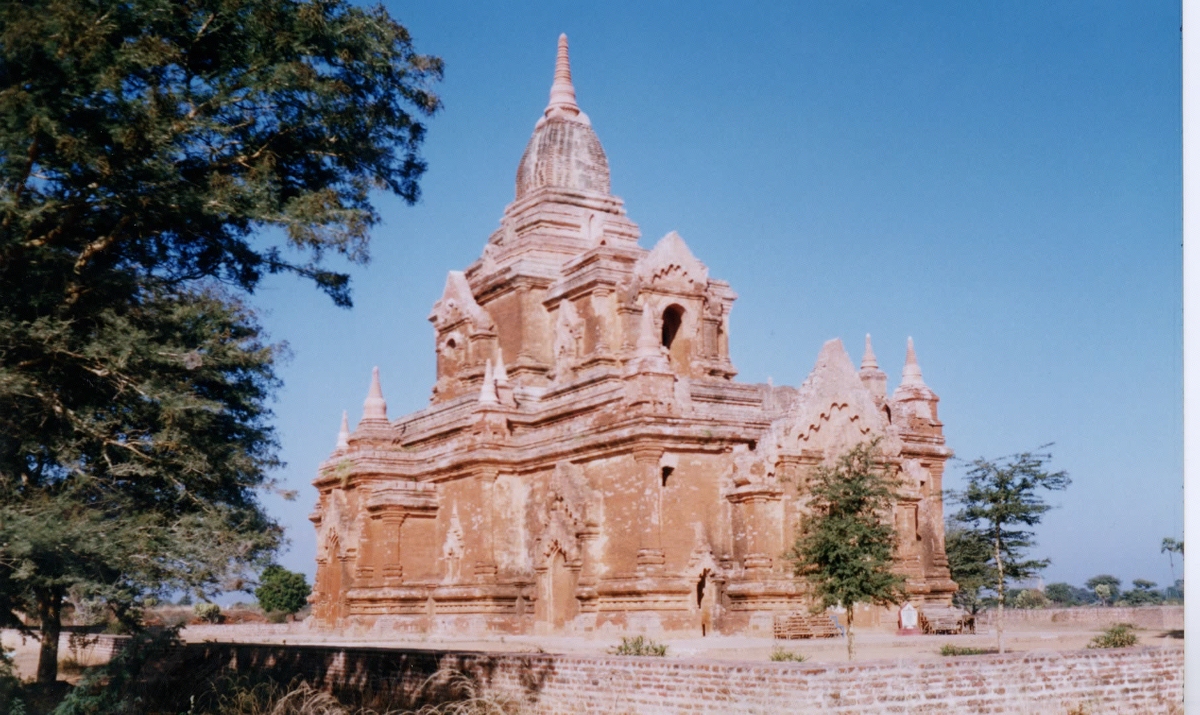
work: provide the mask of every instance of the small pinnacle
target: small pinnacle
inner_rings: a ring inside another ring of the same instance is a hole
[[[346,450],[349,446],[348,441],[350,435],[348,421],[348,413],[344,409],[342,417],[340,428],[337,439],[336,450]]]
[[[386,403],[383,397],[380,382],[380,375],[378,367],[374,367],[372,373],[372,378],[367,398],[364,402],[363,420],[387,420],[387,408]]]
[[[868,333],[865,340],[865,349],[860,368],[861,370],[878,369],[878,363],[872,348],[871,335]]]
[[[917,361],[912,337],[908,337],[907,350],[905,364],[903,369],[901,385],[924,385],[922,373]]]
[[[494,404],[498,403],[498,399],[491,360],[489,359],[486,363],[484,379],[480,392],[479,401],[482,404]]]
[[[494,371],[494,381],[496,386],[501,387],[506,387],[508,384],[508,378],[506,368],[503,359],[502,350],[498,349],[497,352],[497,360],[496,367]]]

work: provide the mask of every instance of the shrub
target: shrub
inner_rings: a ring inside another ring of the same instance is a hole
[[[1044,608],[1049,604],[1049,600],[1043,592],[1035,589],[1024,589],[1019,592],[1013,602],[1014,607],[1020,609],[1037,609]]]
[[[205,603],[198,603],[193,607],[193,611],[196,617],[205,622],[210,623],[220,623],[222,619],[220,606],[213,603]]]
[[[1089,643],[1088,648],[1121,648],[1135,646],[1138,642],[1138,638],[1133,632],[1134,628],[1133,624],[1118,622],[1096,637]]]
[[[305,606],[311,590],[303,574],[290,571],[278,565],[273,564],[267,567],[263,572],[259,587],[254,592],[261,608],[267,612],[277,611],[286,615],[295,613]]]
[[[638,636],[633,638],[623,637],[621,644],[609,650],[610,654],[633,656],[647,656],[664,657],[667,652],[667,645],[658,643],[651,639]]]
[[[808,656],[788,650],[781,646],[775,646],[770,655],[770,660],[776,662],[803,662],[808,660]]]
[[[996,653],[996,649],[958,646],[953,644],[944,644],[939,651],[941,656],[959,656],[980,655]]]

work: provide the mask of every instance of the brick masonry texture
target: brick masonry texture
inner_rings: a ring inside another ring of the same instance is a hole
[[[386,695],[406,707],[419,705],[445,688],[445,678],[431,675],[458,670],[474,680],[482,693],[493,692],[521,700],[530,713],[983,713],[1064,713],[1082,706],[1087,713],[1179,713],[1183,689],[1183,650],[1179,648],[1144,648],[1008,654],[923,660],[897,660],[821,665],[539,654],[490,654],[474,652],[203,643],[184,646],[162,665],[176,697],[188,698],[189,692],[178,684],[198,682],[197,674],[216,674],[226,670],[272,676],[286,683],[298,676],[337,694],[370,692]]]

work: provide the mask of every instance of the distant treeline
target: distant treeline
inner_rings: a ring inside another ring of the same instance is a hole
[[[1184,581],[1178,578],[1173,585],[1160,589],[1156,583],[1143,579],[1134,579],[1131,589],[1123,591],[1121,579],[1103,573],[1090,579],[1081,587],[1062,582],[1048,584],[1043,589],[1029,588],[1018,591],[1006,601],[1009,606],[1017,608],[1038,608],[1092,606],[1109,606],[1132,607],[1182,603],[1184,598]],[[995,598],[984,597],[983,602],[984,607],[995,606]]]

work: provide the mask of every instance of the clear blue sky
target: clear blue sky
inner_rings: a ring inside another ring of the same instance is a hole
[[[273,338],[292,347],[276,409],[286,467],[278,476],[298,500],[267,499],[293,542],[282,563],[313,575],[312,478],[333,447],[342,409],[358,419],[372,365],[378,365],[392,418],[426,406],[434,377],[433,332],[426,318],[448,272],[474,261],[513,194],[516,165],[549,94],[557,35],[568,32],[577,95],[609,155],[613,185],[649,245],[676,229],[714,276],[729,280],[739,297],[731,317],[731,351],[741,381],[799,385],[810,370],[824,340],[841,336],[856,361],[868,331],[892,389],[899,380],[906,336],[913,335],[926,382],[938,393],[947,442],[961,458],[995,457],[1053,442],[1054,463],[1075,480],[1039,528],[1035,554],[1053,559],[1044,578],[1078,584],[1099,572],[1169,584],[1172,576],[1159,541],[1182,532],[1181,145],[1180,11],[1177,2],[979,3],[551,3],[522,5],[440,1],[388,7],[411,32],[419,49],[445,59],[444,110],[429,122],[423,201],[415,207],[381,196],[384,223],[373,232],[371,265],[352,269],[355,307],[344,311],[299,279],[275,278],[254,299]],[[951,464],[945,486],[957,487],[964,464]]]

